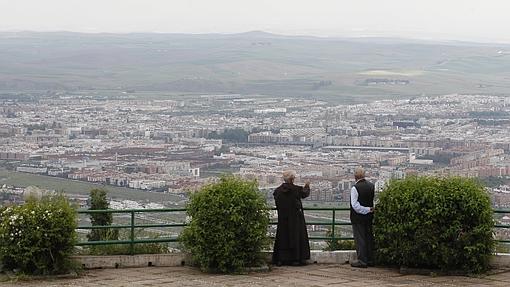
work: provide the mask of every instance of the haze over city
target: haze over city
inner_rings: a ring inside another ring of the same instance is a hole
[[[510,20],[507,16],[507,12],[510,8],[508,1],[500,0],[479,1],[475,0],[460,0],[442,1],[438,0],[418,1],[395,0],[383,1],[360,0],[362,1],[331,0],[309,1],[304,0],[258,1],[246,1],[224,0],[210,1],[202,0],[176,1],[154,0],[147,1],[135,0],[113,0],[109,1],[93,0],[86,1],[76,0],[49,0],[45,1],[23,0],[14,1],[2,0],[0,4],[0,31],[71,31],[75,32],[110,33],[150,32],[167,33],[238,33],[256,30],[288,35],[308,35],[332,37],[364,37],[368,36],[488,42],[501,42],[510,43]]]

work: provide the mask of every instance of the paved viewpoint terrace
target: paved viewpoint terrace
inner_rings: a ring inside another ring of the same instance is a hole
[[[308,287],[333,286],[373,286],[377,287],[384,286],[510,286],[510,270],[493,270],[490,274],[478,277],[444,276],[402,275],[394,269],[378,268],[356,269],[347,264],[314,264],[302,267],[276,267],[270,272],[258,272],[245,275],[228,275],[206,274],[193,267],[156,267],[88,270],[81,277],[73,279],[59,279],[0,283],[0,286],[39,286],[43,287],[56,286],[87,286],[91,287],[102,286],[126,287],[131,286],[205,286],[209,287],[224,286],[304,286]]]

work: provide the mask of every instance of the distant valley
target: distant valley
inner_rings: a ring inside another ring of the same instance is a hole
[[[259,94],[274,96],[310,98],[338,103],[365,102],[374,99],[378,99],[448,94],[452,93],[506,95],[510,90],[510,46],[498,44],[483,44],[456,42],[432,42],[411,40],[376,38],[327,38],[282,36],[261,32],[251,32],[231,35],[215,34],[192,35],[184,34],[87,34],[60,32],[49,33],[20,32],[16,33],[0,33],[0,94],[18,93],[22,91],[73,91],[106,90],[134,93],[141,92],[156,94],[168,93],[176,95],[210,93]]]

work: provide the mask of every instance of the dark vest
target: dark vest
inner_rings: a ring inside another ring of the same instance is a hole
[[[358,193],[358,200],[361,205],[367,207],[374,207],[374,200],[375,190],[374,185],[370,182],[364,179],[363,179],[354,185]],[[365,215],[359,214],[355,212],[351,204],[350,211],[350,217],[351,223],[356,224],[370,224],[373,219],[373,212]]]

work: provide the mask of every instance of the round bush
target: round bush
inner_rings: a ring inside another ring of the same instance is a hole
[[[76,213],[64,196],[59,196],[44,197],[40,200],[29,198],[25,204],[17,206],[11,206],[3,209],[0,214],[0,257],[5,267],[12,269],[16,269],[29,274],[57,274],[67,272],[71,266],[69,258],[73,250],[76,239]]]
[[[482,186],[471,179],[454,177],[446,178],[424,177],[413,177],[403,180],[391,181],[380,195],[375,214],[374,228],[377,250],[377,263],[411,267],[438,268],[444,271],[461,270],[466,272],[477,273],[485,271],[489,268],[489,260],[495,245],[493,238],[494,221],[489,197]]]
[[[260,253],[269,243],[267,232],[269,221],[269,210],[264,198],[258,191],[256,181],[246,181],[232,176],[221,178],[219,182],[202,187],[201,190],[191,196],[187,212],[191,219],[189,224],[180,235],[180,239],[185,249],[190,252],[194,261],[205,271],[229,273],[242,271],[247,267],[259,265],[263,261]]]

